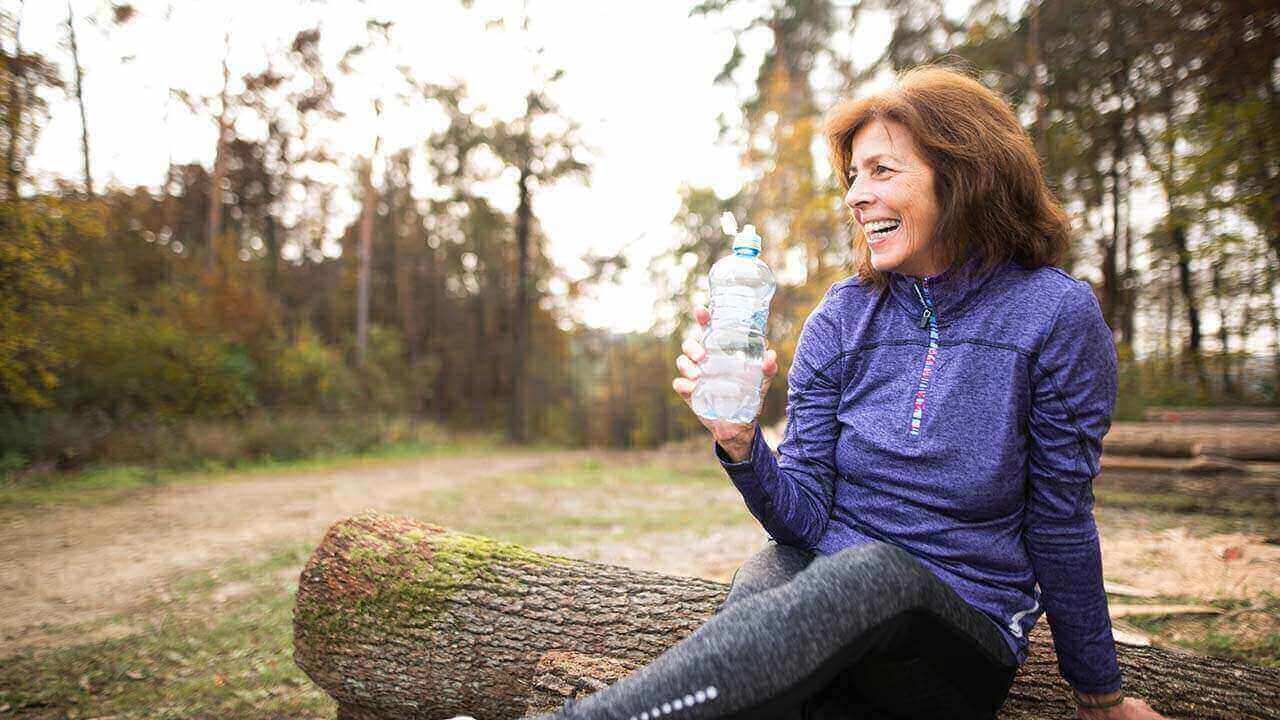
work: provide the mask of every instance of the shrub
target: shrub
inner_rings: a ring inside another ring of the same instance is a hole
[[[350,412],[358,402],[360,390],[356,377],[348,367],[340,351],[327,345],[308,327],[304,326],[295,339],[279,348],[276,361],[264,367],[264,384],[267,395],[276,407],[307,408],[324,412]]]
[[[129,312],[112,304],[86,309],[66,331],[68,344],[75,345],[75,359],[57,392],[59,408],[97,408],[118,419],[136,414],[168,416],[220,416],[241,413],[258,404],[252,381],[256,370],[244,347],[216,334],[200,333],[180,324],[174,318]]]

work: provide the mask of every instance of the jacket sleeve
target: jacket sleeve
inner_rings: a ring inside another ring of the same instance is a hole
[[[1093,514],[1092,479],[1098,474],[1103,438],[1109,429],[1117,392],[1116,349],[1097,301],[1087,283],[1079,282],[1062,299],[1048,336],[1032,367],[1032,395],[1028,418],[1030,445],[1023,537],[1039,586],[1062,676],[1079,691],[1089,693],[1111,692],[1122,686],[1103,583],[1100,545]]]
[[[830,519],[834,495],[836,445],[841,430],[835,413],[843,391],[839,327],[833,286],[805,321],[788,376],[787,425],[779,449],[780,459],[775,458],[757,426],[748,460],[733,463],[718,443],[714,444],[717,457],[742,495],[749,510],[775,540],[804,549],[812,549],[820,540]]]

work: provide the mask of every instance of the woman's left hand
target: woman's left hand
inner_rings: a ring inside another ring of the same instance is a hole
[[[1121,704],[1114,707],[1103,709],[1095,709],[1077,708],[1077,719],[1082,720],[1166,720],[1168,719],[1156,712],[1143,700],[1131,697],[1127,697]]]

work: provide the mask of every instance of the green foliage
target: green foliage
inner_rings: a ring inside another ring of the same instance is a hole
[[[1233,405],[1266,405],[1274,402],[1275,392],[1274,377],[1240,387],[1225,387],[1214,378],[1220,378],[1222,363],[1238,364],[1243,357],[1216,354],[1198,359],[1184,354],[1171,357],[1159,354],[1144,358],[1135,358],[1130,346],[1122,344],[1118,347],[1118,399],[1113,419],[1119,421],[1145,421],[1145,410],[1150,407],[1191,407]],[[1200,379],[1202,371],[1210,380],[1206,382]]]
[[[73,257],[60,241],[63,234],[77,232],[96,235],[101,230],[93,209],[49,198],[33,202],[0,202],[0,407],[50,407],[54,404],[50,393],[60,382],[60,372],[67,362],[66,349],[52,342],[51,330],[66,321],[70,313],[65,303]]]
[[[221,333],[202,333],[173,317],[149,313],[131,312],[113,302],[82,310],[65,331],[65,341],[76,349],[76,363],[66,371],[64,386],[59,399],[64,407],[98,407],[118,418],[142,411],[167,416],[224,416],[242,413],[258,404],[253,382],[256,368],[243,345]]]
[[[330,415],[295,411],[270,413],[258,411],[241,418],[205,419],[141,415],[119,420],[99,411],[76,414],[53,411],[35,411],[23,413],[0,412],[0,470],[7,474],[25,471],[41,474],[46,469],[74,469],[98,465],[142,465],[152,467],[187,469],[209,467],[225,467],[266,460],[289,461],[318,456],[366,453],[392,447],[432,447],[448,441],[449,432],[438,424],[403,415],[367,414]]]
[[[292,341],[281,345],[275,352],[275,361],[265,367],[265,384],[273,403],[290,407],[308,407],[330,412],[351,411],[359,397],[359,388],[356,376],[337,349],[327,345],[308,327],[304,326]]]
[[[94,411],[75,414],[64,411],[0,410],[0,452],[19,468],[31,464],[52,463],[61,467],[74,467],[89,461],[97,454],[97,447],[111,432],[113,423],[105,413]]]
[[[366,407],[389,412],[417,412],[431,396],[431,388],[439,368],[439,362],[433,356],[414,361],[408,358],[401,334],[393,329],[376,325],[370,329],[369,345],[364,364],[358,369]]]

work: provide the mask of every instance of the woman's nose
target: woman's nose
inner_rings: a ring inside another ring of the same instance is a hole
[[[844,202],[852,211],[867,206],[872,202],[873,198],[865,189],[865,185],[860,183],[859,180],[855,180],[850,186],[844,198]]]

